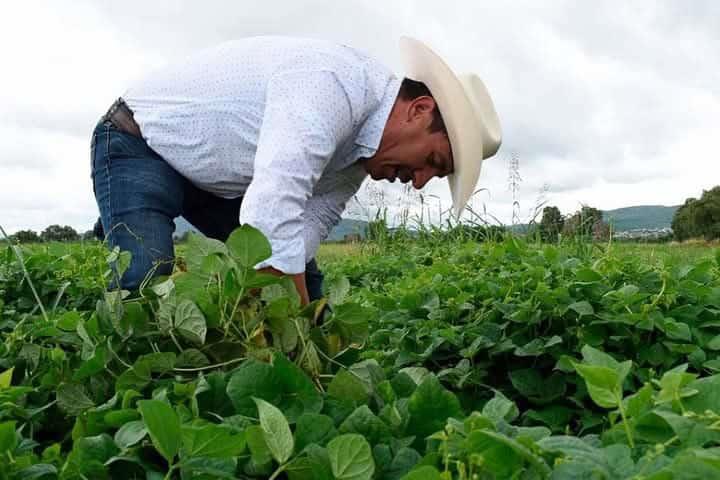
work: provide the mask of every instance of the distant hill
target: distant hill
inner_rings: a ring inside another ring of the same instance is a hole
[[[367,221],[348,219],[343,218],[338,225],[334,227],[326,241],[339,241],[343,240],[345,235],[350,234],[358,234],[364,238],[367,225]]]
[[[603,211],[603,220],[613,224],[613,231],[620,232],[642,229],[657,230],[671,227],[672,219],[675,212],[680,206],[647,205],[649,206],[637,206],[625,207],[613,210]],[[528,232],[528,224],[508,225],[509,230],[515,233],[524,234]]]
[[[626,207],[607,211],[603,211],[603,218],[607,223],[612,223],[615,231],[625,231],[637,229],[655,229],[670,228],[673,216],[679,206],[672,206],[651,205],[647,206],[638,206]]]
[[[618,232],[639,229],[655,229],[670,228],[674,213],[680,206],[646,205],[648,206],[634,206],[605,211],[603,211],[603,217],[606,222],[613,222],[614,230]],[[340,222],[331,232],[326,241],[340,241],[344,239],[345,235],[357,233],[364,237],[367,225],[366,221],[343,218]],[[176,228],[175,237],[181,236],[188,230],[196,231],[184,218],[180,217],[175,220]],[[524,233],[527,229],[527,225],[516,225],[509,228],[516,233]]]
[[[364,237],[367,224],[367,222],[358,220],[346,219],[341,219],[340,223],[332,230],[327,240],[328,241],[339,241],[343,240],[346,234],[350,234],[357,233]],[[194,227],[182,217],[178,217],[175,221],[176,229],[174,235],[175,237],[179,237],[188,231],[197,231]]]

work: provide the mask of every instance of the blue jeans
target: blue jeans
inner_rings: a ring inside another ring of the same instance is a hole
[[[242,198],[228,200],[199,189],[178,173],[142,139],[121,131],[108,122],[101,122],[94,128],[91,144],[91,167],[94,191],[99,209],[102,226],[111,247],[119,246],[121,250],[129,251],[132,255],[130,266],[121,278],[120,285],[123,289],[136,290],[150,271],[155,275],[169,275],[173,268],[174,251],[172,238],[175,228],[174,219],[181,215],[206,236],[224,241],[239,224],[239,214]],[[306,266],[306,281],[310,300],[322,298],[323,276],[313,258]]]

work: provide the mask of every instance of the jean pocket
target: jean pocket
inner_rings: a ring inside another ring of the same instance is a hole
[[[108,162],[114,159],[127,158],[135,158],[147,155],[148,147],[144,139],[140,138],[128,133],[119,130],[111,124],[107,126],[105,142],[106,143]]]

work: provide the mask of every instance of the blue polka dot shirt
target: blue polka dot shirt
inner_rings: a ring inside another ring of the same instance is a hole
[[[272,257],[256,267],[271,266],[287,274],[302,273],[307,261],[314,257],[319,244],[339,221],[346,203],[358,190],[366,175],[357,160],[376,154],[386,122],[399,92],[400,80],[380,62],[352,48],[320,40],[280,37],[251,37],[223,44],[161,69],[140,80],[123,95],[149,145],[175,169],[199,188],[225,198],[243,197],[239,220],[260,229],[269,239],[272,246]]]

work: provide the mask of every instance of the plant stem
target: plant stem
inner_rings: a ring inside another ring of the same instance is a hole
[[[172,478],[171,475],[174,470],[175,470],[176,466],[177,465],[172,464],[168,467],[170,467],[167,473],[164,478],[164,480],[169,480]]]
[[[180,352],[181,352],[185,351],[183,349],[174,335],[172,331],[172,329],[171,328],[168,332],[173,342]]]
[[[201,367],[189,368],[173,368],[173,371],[182,372],[196,372],[205,370],[210,369],[218,368],[246,360],[246,357],[237,357],[239,358],[232,359],[228,361],[216,364]]]
[[[278,477],[277,476],[281,474],[287,466],[287,462],[286,464],[280,465],[276,471],[270,476],[268,480],[274,480]]]
[[[625,412],[622,402],[622,397],[620,393],[616,393],[616,397],[620,413],[625,431],[630,447],[634,449],[635,448],[633,436],[630,430],[629,426]]]

